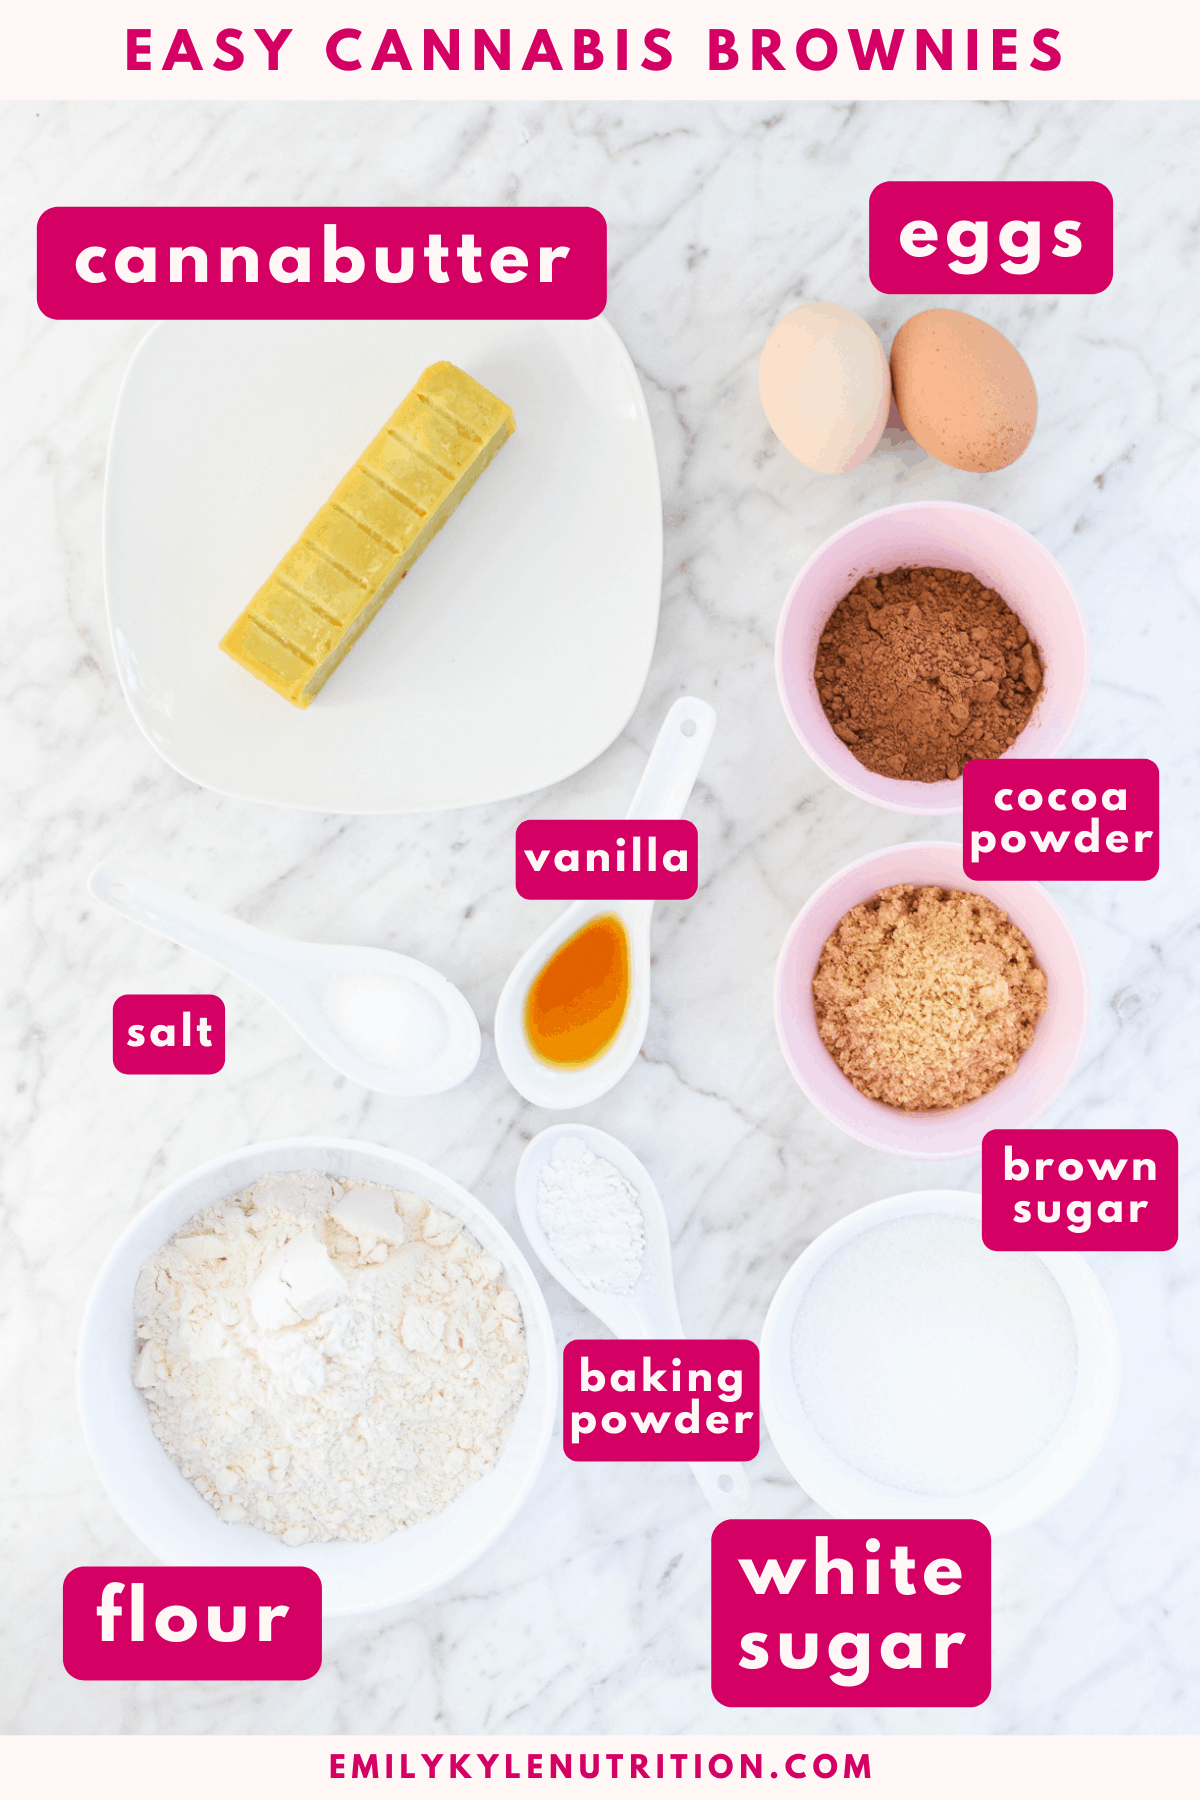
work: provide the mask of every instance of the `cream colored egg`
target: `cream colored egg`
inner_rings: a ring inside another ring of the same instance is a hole
[[[913,316],[898,331],[891,352],[891,371],[896,404],[905,427],[928,454],[948,465],[968,472],[991,472],[1010,466],[1026,449],[1037,423],[1037,397],[1032,375],[1016,348],[998,331],[984,321],[957,310],[937,308]]]
[[[805,465],[819,473],[845,472],[863,461],[877,445],[889,411],[891,392],[889,365],[880,340],[864,320],[846,308],[827,303],[810,303],[787,313],[772,329],[759,363],[760,395],[769,423],[785,447]]]

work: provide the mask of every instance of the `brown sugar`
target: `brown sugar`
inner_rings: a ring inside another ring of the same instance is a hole
[[[820,1037],[844,1074],[866,1097],[909,1111],[957,1108],[991,1091],[1015,1066],[1032,1041],[1037,1020],[1046,1009],[1046,980],[1024,935],[995,904],[977,893],[904,884],[887,888],[847,912],[824,945],[813,980],[813,998]]]
[[[1044,676],[1040,656],[1021,621],[998,594],[964,571],[910,566],[860,580],[829,616],[819,642],[814,673],[822,705],[833,729],[864,767],[886,777],[927,782],[958,778],[966,761],[999,756],[1012,745],[1031,715]]]

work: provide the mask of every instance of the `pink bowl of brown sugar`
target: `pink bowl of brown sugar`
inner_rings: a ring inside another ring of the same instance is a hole
[[[961,809],[961,768],[972,758],[1059,755],[1078,717],[1088,687],[1089,647],[1082,611],[1066,574],[1047,550],[1025,530],[994,513],[959,503],[921,502],[872,513],[829,538],[798,575],[785,602],[776,638],[776,672],[783,705],[797,736],[818,765],[849,791],[891,810],[941,816]]]
[[[1052,1103],[1069,1079],[1084,1041],[1088,1012],[1087,976],[1073,933],[1045,889],[1035,882],[987,883],[967,881],[956,844],[913,843],[880,850],[848,866],[815,892],[796,919],[781,952],[776,974],[775,1017],[781,1046],[794,1078],[823,1113],[853,1136],[876,1148],[922,1159],[975,1153],[985,1132],[1028,1125]]]

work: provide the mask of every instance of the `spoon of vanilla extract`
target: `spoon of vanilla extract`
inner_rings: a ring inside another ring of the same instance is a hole
[[[575,1108],[608,1093],[635,1062],[647,1031],[650,1002],[650,932],[652,899],[577,901],[529,948],[508,977],[497,1004],[494,1031],[498,1059],[512,1085],[530,1102],[554,1110]],[[626,816],[630,821],[682,816],[715,729],[716,713],[705,701],[685,696],[671,705]]]

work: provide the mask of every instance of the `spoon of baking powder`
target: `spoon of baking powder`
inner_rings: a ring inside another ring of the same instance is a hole
[[[525,1099],[550,1110],[575,1108],[603,1096],[623,1077],[638,1056],[650,1018],[650,931],[653,899],[576,901],[536,940],[510,973],[497,1004],[493,1031],[498,1058],[510,1082]],[[580,1065],[550,1064],[536,1055],[526,1030],[526,1008],[532,986],[558,951],[592,921],[609,916],[618,919],[628,943],[629,990],[620,1025],[599,1055]],[[716,715],[710,704],[687,696],[675,702],[667,714],[626,817],[630,820],[679,818],[684,811],[714,731]]]
[[[455,1088],[471,1074],[480,1056],[480,1026],[467,1000],[454,985],[430,967],[408,956],[377,948],[309,943],[273,935],[173,892],[119,864],[105,861],[92,870],[87,886],[92,895],[127,918],[184,947],[198,951],[242,979],[273,1003],[321,1057],[349,1078],[374,1091],[408,1096],[429,1095]]]
[[[516,1175],[516,1206],[529,1243],[554,1279],[620,1338],[684,1338],[675,1289],[669,1231],[662,1200],[646,1168],[621,1142],[593,1126],[573,1123],[551,1126],[534,1138],[524,1153]],[[714,1510],[724,1517],[745,1517],[751,1485],[741,1462],[693,1462],[688,1465]]]

